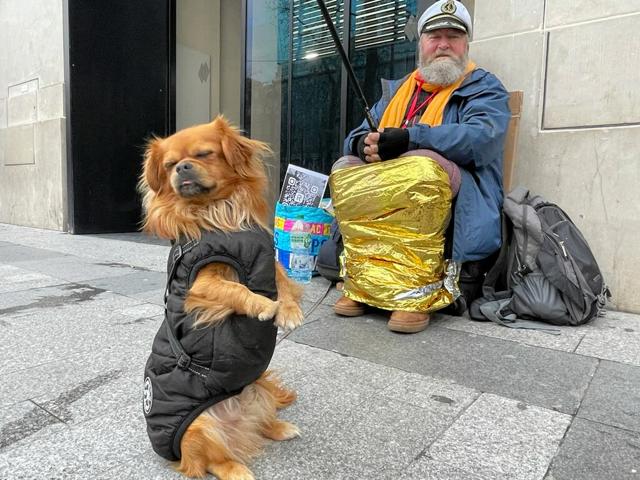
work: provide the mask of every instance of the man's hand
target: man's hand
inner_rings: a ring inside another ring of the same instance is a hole
[[[358,155],[363,161],[371,163],[373,162],[377,162],[381,160],[380,156],[377,154],[378,150],[378,144],[380,136],[380,132],[370,132],[372,133],[365,134],[360,137],[358,144]]]
[[[396,158],[400,155],[408,150],[409,140],[409,130],[398,128],[383,129],[379,132],[373,132],[361,136],[358,143],[358,153],[360,158],[369,163]]]

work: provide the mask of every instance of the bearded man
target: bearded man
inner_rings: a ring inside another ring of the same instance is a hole
[[[419,43],[418,69],[399,81],[383,81],[383,96],[370,111],[380,127],[377,132],[370,132],[366,122],[349,134],[344,143],[344,156],[335,163],[332,170],[363,163],[384,161],[406,155],[429,157],[439,163],[448,174],[453,196],[451,221],[447,236],[447,257],[462,266],[461,280],[469,276],[478,286],[492,256],[501,245],[500,214],[503,196],[502,185],[503,146],[510,116],[507,91],[494,75],[478,67],[468,59],[469,41],[472,34],[472,19],[462,3],[452,0],[439,0],[422,14],[418,21]],[[429,313],[423,312],[393,311],[388,324],[389,330],[409,333],[424,330],[429,323]],[[335,313],[346,316],[358,316],[364,313],[365,305],[343,296],[334,305]],[[462,304],[458,301],[458,314],[466,308],[465,298],[461,297]]]

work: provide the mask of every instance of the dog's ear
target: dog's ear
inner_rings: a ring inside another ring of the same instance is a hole
[[[145,183],[149,188],[155,192],[158,192],[162,186],[164,179],[164,170],[162,167],[162,149],[160,145],[162,140],[156,137],[150,140],[147,144],[144,156],[144,165],[141,177],[141,183]]]
[[[256,158],[273,152],[267,143],[245,137],[240,134],[239,130],[229,124],[224,117],[219,116],[214,120],[213,124],[221,134],[221,145],[223,153],[227,161],[234,169],[239,174],[244,177],[255,176]]]

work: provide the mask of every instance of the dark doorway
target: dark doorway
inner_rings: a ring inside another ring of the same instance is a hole
[[[174,92],[173,67],[175,59],[175,8],[173,0],[114,0],[107,2],[79,0],[67,0],[68,12],[67,26],[68,50],[68,152],[67,156],[69,219],[68,230],[73,233],[129,232],[139,229],[141,205],[136,186],[146,140],[154,134],[162,136],[174,130]]]

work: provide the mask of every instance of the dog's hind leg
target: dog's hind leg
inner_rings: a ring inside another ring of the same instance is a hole
[[[221,480],[255,480],[255,477],[249,468],[242,464],[231,460],[221,463],[213,463],[208,466],[208,470]]]
[[[223,428],[209,416],[201,415],[188,427],[181,441],[181,459],[176,469],[187,477],[204,478],[209,473],[215,474],[219,480],[255,480],[252,472],[244,464],[230,459],[236,458],[218,429]]]
[[[226,461],[230,453],[222,439],[216,433],[216,428],[211,419],[200,416],[189,426],[185,432],[181,441],[181,458],[179,464],[175,467],[178,471],[188,477],[195,478],[204,478],[210,469],[209,465],[213,463]]]
[[[278,376],[272,371],[268,370],[262,374],[260,378],[256,380],[255,384],[257,388],[257,392],[263,392],[264,398],[269,398],[272,410],[268,417],[265,417],[261,432],[264,437],[279,441],[293,438],[300,435],[299,429],[291,423],[281,420],[276,417],[276,410],[284,408],[290,405],[296,400],[297,396],[296,392],[285,387]]]
[[[262,432],[263,436],[278,441],[288,440],[296,437],[300,435],[299,428],[292,423],[277,419],[274,419],[273,421],[266,425]]]

